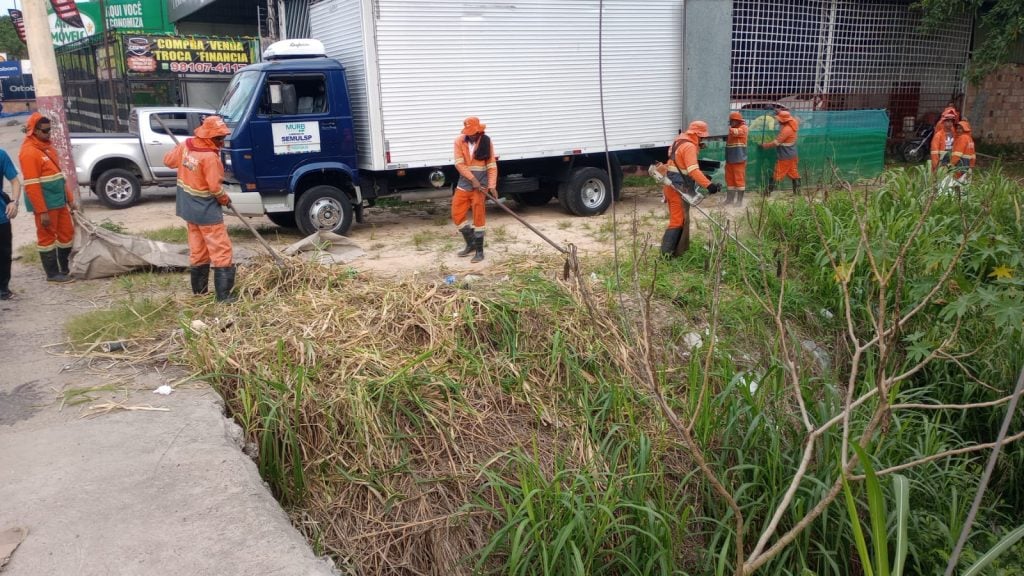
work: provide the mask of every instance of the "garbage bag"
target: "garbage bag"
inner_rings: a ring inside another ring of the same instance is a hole
[[[80,279],[94,279],[114,276],[134,271],[149,270],[170,270],[187,268],[189,264],[189,249],[187,245],[162,242],[121,234],[101,227],[86,218],[78,211],[72,213],[75,228],[73,246],[71,255],[70,270],[71,275]]]

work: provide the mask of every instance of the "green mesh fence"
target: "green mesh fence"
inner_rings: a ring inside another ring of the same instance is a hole
[[[885,110],[858,110],[854,111],[799,111],[793,113],[800,123],[798,135],[799,169],[803,185],[832,184],[838,178],[849,181],[876,177],[883,171],[885,150],[889,120]],[[764,110],[743,110],[749,129],[748,160],[746,178],[748,191],[764,189],[772,175],[776,159],[775,149],[762,150],[758,145],[773,140],[778,132],[773,112]],[[717,140],[709,143],[701,153],[702,159],[724,162],[725,141]],[[724,185],[724,163],[721,168],[708,176]]]

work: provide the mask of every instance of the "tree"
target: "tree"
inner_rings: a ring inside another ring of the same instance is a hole
[[[953,18],[966,14],[971,14],[980,19],[979,33],[976,38],[967,77],[973,83],[978,83],[986,76],[1008,61],[1011,51],[1017,43],[1021,42],[1024,31],[1024,3],[1019,0],[917,0],[913,6],[922,11],[925,28],[933,31],[939,29]]]
[[[8,15],[0,17],[0,52],[6,52],[9,60],[27,59],[27,47],[19,38],[11,19]]]

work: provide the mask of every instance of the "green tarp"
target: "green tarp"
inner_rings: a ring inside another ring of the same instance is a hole
[[[797,111],[792,113],[800,122],[798,135],[799,171],[804,186],[834,183],[837,177],[847,181],[877,177],[884,170],[884,159],[889,122],[886,110],[858,110],[854,111]],[[773,140],[778,131],[773,112],[764,110],[743,110],[743,114],[749,127],[747,178],[747,191],[762,190],[771,177],[776,159],[775,149],[763,150],[757,145]],[[702,151],[701,158],[724,162],[724,141],[713,141]],[[724,184],[724,167],[714,173],[713,179]],[[781,189],[789,189],[788,181]]]

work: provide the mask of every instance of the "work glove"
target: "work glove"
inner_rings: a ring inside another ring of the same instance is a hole
[[[721,185],[718,183],[711,183],[707,188],[709,194],[714,194],[718,193],[721,189]]]
[[[222,206],[226,207],[230,205],[230,200],[229,196],[225,193],[215,196],[218,203]]]

